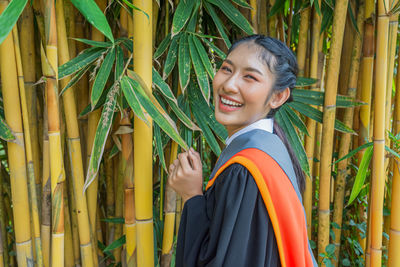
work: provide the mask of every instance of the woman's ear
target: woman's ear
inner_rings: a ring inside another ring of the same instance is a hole
[[[279,107],[285,103],[290,96],[290,90],[289,88],[284,89],[284,90],[273,94],[269,103],[271,109],[275,109]]]

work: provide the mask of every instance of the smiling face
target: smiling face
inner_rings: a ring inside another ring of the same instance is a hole
[[[275,77],[260,57],[261,47],[251,42],[246,42],[238,46],[229,54],[219,70],[216,74],[213,81],[213,90],[215,105],[215,116],[218,122],[225,126],[228,132],[229,136],[254,122],[266,117],[271,108],[276,108],[283,104],[291,93],[287,87],[286,93],[273,93],[273,86],[275,81]]]

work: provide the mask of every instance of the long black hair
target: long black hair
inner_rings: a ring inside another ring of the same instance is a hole
[[[260,53],[260,58],[267,66],[270,71],[275,77],[275,81],[273,87],[273,92],[279,92],[289,88],[290,90],[290,96],[286,102],[292,101],[292,91],[296,83],[296,78],[298,71],[298,67],[296,58],[291,50],[282,42],[277,39],[257,34],[244,37],[236,41],[230,48],[228,52],[228,55],[237,47],[241,44],[246,43],[253,43],[257,45],[261,48]],[[284,132],[276,121],[274,119],[274,124],[273,131],[282,141],[288,150],[297,179],[298,184],[301,192],[303,192],[305,187],[305,175],[297,158]],[[275,109],[271,109],[266,118],[273,118],[279,107]]]

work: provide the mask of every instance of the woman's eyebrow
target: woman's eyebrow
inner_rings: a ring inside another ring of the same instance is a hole
[[[245,71],[255,72],[261,75],[263,75],[263,73],[259,70],[255,68],[251,67],[247,67],[246,66]],[[225,59],[225,62],[233,66],[235,65],[231,60],[227,59]]]

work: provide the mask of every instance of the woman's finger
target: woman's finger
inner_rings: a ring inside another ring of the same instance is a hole
[[[185,172],[189,171],[193,169],[189,161],[188,154],[188,150],[187,152],[181,153],[178,156],[179,161],[181,169]]]
[[[189,155],[188,155],[192,165],[193,170],[198,170],[202,168],[202,166],[200,158],[196,156],[197,155],[190,150]]]

